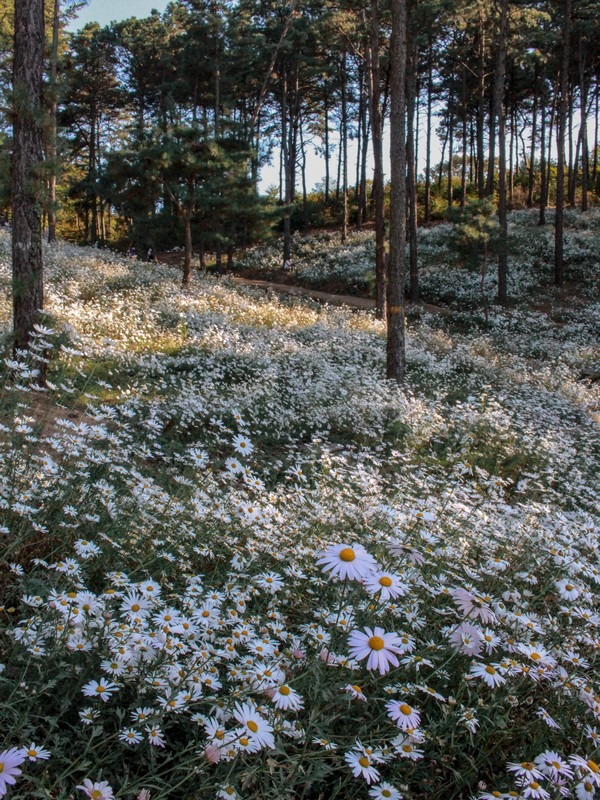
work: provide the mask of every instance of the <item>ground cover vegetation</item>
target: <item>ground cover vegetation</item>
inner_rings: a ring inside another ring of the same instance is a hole
[[[598,0],[550,2],[274,2],[189,0],[171,3],[163,14],[65,33],[77,1],[0,0],[0,155],[10,163],[0,241],[0,547],[0,797],[112,800],[329,798],[591,800],[600,794],[600,643],[598,253]],[[370,313],[268,295],[221,275],[242,262],[246,272],[375,297]],[[324,154],[324,184],[309,196],[306,161],[312,147]],[[258,191],[261,166],[279,158],[280,184],[262,198]],[[384,184],[383,131],[390,124],[390,186]],[[439,165],[431,163],[435,126],[443,147]],[[419,174],[419,131],[425,132],[425,169]],[[177,244],[170,266],[155,255]]]
[[[16,798],[383,798],[594,797],[600,780],[598,655],[600,615],[597,484],[600,456],[598,385],[581,376],[597,370],[600,306],[589,299],[578,307],[535,310],[527,302],[509,310],[475,308],[413,318],[408,327],[406,384],[385,380],[385,325],[371,314],[278,298],[201,273],[185,292],[177,268],[143,264],[106,252],[55,243],[45,250],[47,314],[36,330],[30,354],[3,360],[0,495],[3,552],[0,652],[1,792]],[[445,266],[454,246],[450,230],[431,230],[446,288],[462,299],[465,276]],[[10,326],[10,240],[0,235],[3,326]],[[524,298],[539,275],[527,248],[522,264]],[[40,358],[48,358],[45,386],[39,384]],[[525,242],[528,225],[514,221]]]

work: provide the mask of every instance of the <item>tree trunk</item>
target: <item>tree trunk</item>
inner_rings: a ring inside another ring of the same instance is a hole
[[[587,132],[587,104],[588,88],[585,78],[585,52],[581,34],[579,38],[580,88],[580,127],[581,149],[581,170],[582,174],[581,187],[581,209],[583,213],[588,210],[588,190],[589,158]]]
[[[555,221],[554,284],[559,287],[564,283],[563,241],[564,235],[564,206],[565,140],[567,125],[569,65],[570,53],[571,14],[572,0],[565,0],[563,29],[562,34],[562,56],[560,80],[560,100],[558,112],[558,143],[556,204]]]
[[[325,166],[325,207],[329,206],[330,200],[330,157],[329,134],[329,118],[328,95],[326,92],[325,98],[324,129]]]
[[[535,69],[533,91],[534,91],[532,117],[532,125],[531,142],[530,159],[528,173],[528,185],[527,208],[531,209],[533,206],[533,198],[535,178],[535,157],[536,147],[537,125],[538,91],[538,68],[536,64]],[[542,107],[542,114],[544,113]]]
[[[390,250],[388,264],[387,303],[387,377],[399,383],[403,381],[405,374],[404,276],[405,270],[406,206],[406,59],[407,37],[407,0],[396,0],[392,4],[392,24],[390,66],[390,85],[391,107],[390,127],[391,131],[391,193],[390,216]]]
[[[384,194],[382,110],[380,92],[379,15],[379,0],[371,0],[371,9],[370,46],[368,51],[370,56],[369,82],[371,123],[374,163],[373,192],[375,211],[375,241],[376,315],[377,319],[383,319],[385,302],[385,219]]]
[[[341,239],[342,243],[346,242],[347,237],[348,219],[348,125],[347,102],[347,54],[344,52],[341,65],[342,73],[341,77],[342,81],[341,104],[341,135],[342,139],[341,143],[343,164],[342,184],[343,200],[343,213]]]
[[[28,349],[30,335],[43,307],[43,273],[41,233],[41,168],[43,160],[42,135],[42,95],[44,32],[44,0],[15,0],[14,11],[13,109],[12,202],[12,281],[14,348],[15,352]]]
[[[57,162],[57,79],[59,34],[60,30],[60,0],[54,0],[53,21],[52,40],[50,58],[50,79],[49,83],[50,105],[50,128],[48,146],[48,158],[50,169],[48,207],[48,244],[56,241],[56,200]]]
[[[407,57],[406,103],[407,125],[406,150],[407,179],[408,225],[409,257],[410,293],[411,302],[416,304],[419,300],[419,284],[417,238],[417,195],[415,161],[415,110],[417,79],[417,60],[418,56],[416,44],[411,43]]]
[[[508,19],[508,0],[502,0],[499,37],[494,92],[494,103],[498,129],[499,188],[498,213],[500,230],[498,254],[498,302],[505,305],[507,301],[507,198],[506,175],[506,132],[505,87],[507,35]]]
[[[191,215],[187,209],[183,209],[181,214],[184,228],[184,258],[182,282],[182,288],[189,288],[192,271],[192,255],[193,251],[191,225]]]
[[[426,143],[425,189],[424,221],[426,225],[430,225],[431,215],[431,149],[432,127],[433,78],[433,58],[432,37],[430,31],[429,36],[429,43],[428,56],[429,60],[428,67],[427,104]]]
[[[477,128],[476,132],[477,144],[477,176],[478,196],[480,200],[484,200],[485,192],[484,149],[485,98],[485,39],[483,13],[480,9],[480,29],[478,35],[478,57],[479,67],[477,119]]]

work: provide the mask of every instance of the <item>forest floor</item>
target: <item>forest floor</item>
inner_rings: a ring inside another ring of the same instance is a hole
[[[590,378],[600,365],[597,221],[572,220],[567,247],[569,285],[563,294],[552,289],[548,234],[517,220],[511,231],[511,308],[481,308],[480,272],[457,261],[449,227],[438,226],[421,239],[423,294],[429,305],[407,315],[407,374],[403,387],[385,379],[385,324],[372,314],[372,299],[354,296],[370,286],[371,241],[365,232],[345,246],[325,235],[296,242],[295,287],[272,288],[269,278],[280,262],[278,245],[246,255],[264,278],[218,277],[196,270],[186,291],[175,265],[137,263],[112,252],[58,244],[45,251],[47,313],[29,361],[2,361],[0,444],[0,729],[10,758],[21,761],[10,800],[74,798],[84,782],[123,800],[237,800],[367,800],[377,797],[442,800],[519,796],[523,781],[510,765],[535,764],[535,781],[551,796],[582,798],[599,775],[600,667],[600,510],[596,486],[600,467],[600,386]],[[10,324],[11,241],[0,231],[0,320],[7,332]],[[317,286],[334,279],[347,302]],[[38,383],[39,359],[49,356],[47,383]],[[494,297],[494,269],[485,278],[486,297]],[[43,746],[50,758],[26,756]]]

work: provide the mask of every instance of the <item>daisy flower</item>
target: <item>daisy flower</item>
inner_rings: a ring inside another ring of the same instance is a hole
[[[234,717],[251,735],[254,741],[261,747],[274,748],[273,726],[258,713],[256,707],[251,701],[244,704],[236,703],[234,709]]]
[[[361,687],[357,685],[348,684],[342,689],[346,692],[350,694],[355,699],[361,700],[366,702],[367,699]]]
[[[34,762],[38,760],[46,760],[50,757],[51,753],[47,750],[38,746],[34,743],[30,743],[29,747],[24,748],[23,752],[24,752],[29,761]]]
[[[600,765],[594,761],[577,755],[574,755],[569,758],[569,761],[574,768],[580,770],[585,775],[585,779],[591,781],[596,787],[600,786]]]
[[[415,747],[409,736],[398,736],[392,743],[395,752],[402,758],[406,758],[415,761],[423,758],[423,751]]]
[[[489,687],[494,688],[503,684],[506,680],[502,675],[498,664],[494,665],[490,664],[476,663],[471,668],[469,675],[476,678],[480,678]]]
[[[402,643],[396,633],[386,633],[380,626],[373,629],[367,627],[364,632],[356,630],[351,633],[348,640],[348,645],[351,657],[359,661],[367,658],[367,669],[378,669],[381,675],[389,671],[390,665],[398,666],[399,662],[395,654],[402,653]]]
[[[304,704],[301,695],[286,684],[284,684],[274,689],[271,698],[272,701],[279,710],[298,710],[302,708]]]
[[[129,745],[135,745],[141,742],[143,737],[141,733],[132,728],[128,728],[122,730],[119,734],[119,740]]]
[[[365,578],[376,569],[376,563],[373,557],[359,544],[340,544],[328,546],[317,561],[317,565],[322,565],[322,570],[342,579],[360,580]]]
[[[536,780],[533,780],[521,785],[520,790],[523,798],[532,798],[532,800],[550,800],[550,795],[546,789]]]
[[[380,600],[384,601],[406,595],[408,591],[407,585],[401,581],[400,577],[392,573],[373,573],[365,578],[364,583],[364,587],[370,594],[374,595],[379,594]]]
[[[119,687],[110,681],[102,681],[98,682],[93,680],[82,687],[82,693],[88,697],[98,697],[105,702],[109,700],[112,693],[119,691]]]
[[[517,778],[518,778],[525,782],[529,782],[544,778],[542,773],[534,762],[509,762],[507,765],[507,770],[515,774]]]
[[[254,448],[248,437],[241,434],[238,434],[233,438],[232,445],[237,452],[243,455],[250,455]]]
[[[421,721],[420,712],[404,702],[397,700],[393,700],[386,703],[386,709],[391,719],[395,721],[398,726],[405,731],[411,729],[418,728]]]
[[[590,779],[586,779],[575,787],[575,793],[578,800],[593,800],[596,796],[594,783]]]
[[[402,800],[402,793],[392,785],[386,782],[383,782],[369,789],[369,797],[373,798],[373,800]]]
[[[97,782],[93,782],[89,779],[85,779],[82,785],[78,785],[76,788],[84,792],[87,796],[93,800],[114,800],[114,793],[107,781]]]
[[[148,742],[154,746],[161,747],[165,748],[165,742],[164,735],[160,728],[156,727],[145,726],[145,730],[147,734]]]
[[[465,617],[469,616],[476,619],[480,619],[484,624],[492,623],[496,620],[494,612],[489,607],[485,599],[469,592],[463,588],[458,588],[453,593],[453,598],[459,610]]]
[[[11,748],[0,753],[0,797],[7,793],[7,787],[14,785],[18,776],[21,775],[21,771],[18,767],[24,762],[27,755],[25,750],[16,748]]]
[[[535,763],[544,774],[554,780],[560,777],[573,778],[573,770],[561,756],[557,752],[547,750],[538,755],[535,759]]]
[[[550,715],[545,708],[539,707],[535,714],[541,719],[551,728],[557,729],[561,727]]]
[[[345,759],[352,771],[355,777],[362,777],[366,780],[368,784],[379,781],[379,774],[373,765],[376,762],[364,752],[351,751],[345,754]]]

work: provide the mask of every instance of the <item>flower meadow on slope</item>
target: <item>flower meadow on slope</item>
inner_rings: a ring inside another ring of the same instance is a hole
[[[115,256],[59,246],[47,254],[51,322],[37,331],[37,352],[55,351],[47,388],[36,388],[35,362],[11,362],[0,439],[0,522],[4,556],[0,642],[1,792],[11,797],[190,798],[365,798],[594,797],[600,793],[600,688],[598,684],[600,552],[596,479],[600,457],[597,387],[579,379],[581,368],[597,357],[592,332],[592,311],[557,328],[536,312],[493,313],[489,329],[426,316],[409,330],[409,379],[402,393],[383,379],[383,330],[369,315],[272,300],[206,277],[184,294],[165,267],[127,264]]]

